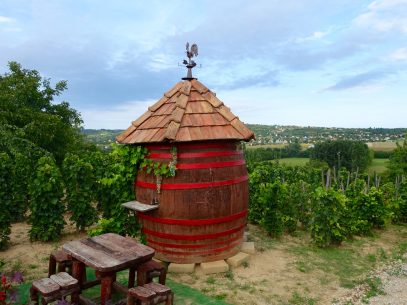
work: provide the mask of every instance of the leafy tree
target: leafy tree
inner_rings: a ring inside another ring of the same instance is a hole
[[[389,169],[390,175],[394,178],[398,176],[407,176],[407,133],[406,135],[402,145],[401,146],[398,142],[396,148],[393,152],[390,157],[389,164]]]
[[[315,160],[326,161],[330,167],[334,167],[338,169],[344,167],[350,171],[356,171],[358,168],[360,171],[364,171],[372,161],[372,156],[366,144],[359,141],[341,140],[335,141],[328,141],[317,143],[312,151],[311,158]]]
[[[64,188],[60,172],[53,158],[49,156],[46,156],[39,159],[34,177],[30,182],[29,187],[29,192],[31,200],[31,210],[30,221],[31,225],[30,234],[30,240],[36,240],[49,241],[58,239],[61,233],[65,223],[63,216],[65,208],[61,201],[63,194],[63,188]]]
[[[62,169],[63,169],[66,192],[66,200],[68,204],[68,208],[72,213],[70,220],[76,223],[76,227],[81,230],[83,230],[94,223],[97,218],[97,213],[95,209],[92,205],[92,200],[94,196],[94,187],[95,183],[94,179],[93,168],[91,164],[80,159],[78,156],[68,153],[64,159]]]
[[[0,250],[6,248],[8,244],[9,238],[11,231],[11,222],[10,211],[12,203],[12,176],[11,178],[12,163],[11,158],[5,153],[0,153],[0,201],[1,205],[0,222]]]
[[[37,70],[33,70],[23,69],[20,64],[13,62],[9,62],[9,72],[0,76],[0,122],[2,126],[3,132],[8,132],[16,135],[20,138],[27,140],[44,149],[52,153],[58,162],[62,162],[65,153],[70,150],[74,150],[81,145],[81,139],[79,135],[79,128],[82,122],[79,113],[75,110],[71,108],[67,102],[56,104],[53,99],[60,95],[67,87],[66,81],[57,82],[53,88],[49,79],[42,78]]]

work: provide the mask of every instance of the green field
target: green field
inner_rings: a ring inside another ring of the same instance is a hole
[[[387,168],[388,160],[389,159],[373,159],[372,164],[368,167],[368,172],[372,174],[375,172],[378,174],[381,174],[385,172]],[[291,166],[304,166],[309,160],[309,158],[282,158],[284,159],[279,159],[278,162]]]
[[[388,141],[384,142],[374,142],[366,143],[370,149],[371,149],[374,151],[393,151],[397,146],[396,142],[392,141]],[[400,142],[399,142],[400,144],[402,143]]]
[[[380,174],[384,173],[387,169],[388,161],[390,160],[386,159],[373,159],[372,164],[369,166],[368,171],[373,174],[375,172],[379,174]]]
[[[291,166],[302,166],[306,165],[307,162],[308,164],[309,158],[283,158],[278,160],[281,164],[285,164]]]

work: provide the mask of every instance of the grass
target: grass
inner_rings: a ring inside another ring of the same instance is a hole
[[[309,158],[284,158],[277,160],[282,164],[283,164],[291,166],[302,166],[307,165],[305,164],[309,162]]]
[[[388,161],[388,159],[373,159],[372,164],[369,166],[368,171],[371,175],[372,174],[375,172],[378,174],[380,174],[384,173],[387,169]]]
[[[290,305],[314,305],[316,304],[316,300],[315,299],[300,295],[298,292],[294,292],[292,295],[291,299],[288,301]]]
[[[383,142],[371,142],[367,143],[368,147],[373,150],[376,151],[392,151],[397,147],[396,142],[390,141],[387,141]],[[401,142],[402,141],[398,142],[401,143]]]
[[[218,295],[214,297],[210,297],[197,290],[176,282],[172,280],[167,278],[166,285],[170,287],[174,293],[175,298],[174,300],[174,304],[181,305],[187,305],[191,304],[198,305],[231,305],[223,301],[226,295]],[[29,304],[29,289],[32,285],[29,281],[18,286],[19,298],[19,304]],[[84,293],[87,297],[92,298],[98,297],[100,294],[100,285],[98,285],[89,289]],[[121,284],[126,284],[127,280],[128,272],[126,271],[118,272],[117,279]],[[91,269],[87,269],[87,278],[90,280],[95,278],[95,274]],[[117,301],[124,298],[123,294],[113,293],[113,301]]]
[[[307,245],[303,246],[297,245],[289,248],[289,251],[294,254],[300,259],[295,262],[295,265],[300,272],[309,273],[316,269],[320,270],[327,274],[332,274],[337,277],[341,286],[345,288],[352,288],[359,283],[361,274],[364,274],[373,268],[376,262],[376,258],[373,259],[373,255],[366,256],[359,253],[351,248],[340,247],[328,248],[319,248]]]

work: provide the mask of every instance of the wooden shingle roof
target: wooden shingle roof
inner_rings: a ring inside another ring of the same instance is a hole
[[[124,144],[156,143],[157,142],[182,142],[216,140],[243,140],[248,141],[254,138],[254,133],[250,130],[217,98],[213,92],[195,79],[178,82],[172,89],[165,93],[163,97],[153,105],[141,116],[137,120],[133,121],[130,127],[117,137],[118,142]]]

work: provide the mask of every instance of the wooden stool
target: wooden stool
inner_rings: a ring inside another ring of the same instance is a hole
[[[152,260],[149,261],[141,265],[137,268],[137,286],[142,286],[145,284],[152,282],[154,277],[159,277],[159,283],[163,285],[165,285],[166,277],[166,269],[162,264]],[[130,279],[129,282],[130,284]]]
[[[173,294],[172,290],[168,287],[158,283],[152,282],[142,286],[153,291],[157,294],[154,300],[154,305],[165,301],[165,305],[173,305]]]
[[[71,302],[77,305],[79,294],[79,286],[78,281],[71,276],[67,272],[62,272],[53,275],[49,278],[41,279],[33,282],[30,291],[30,298],[33,305],[38,305],[38,299],[40,296],[42,305],[48,304],[62,298],[64,298],[69,295],[71,296]]]
[[[49,265],[48,277],[56,273],[57,265],[58,263],[58,272],[67,272],[72,275],[72,261],[68,258],[68,254],[65,252],[61,250],[56,250],[58,251],[55,251],[50,254]]]
[[[134,288],[128,289],[127,305],[156,305],[165,302],[165,305],[173,305],[173,294],[170,288],[161,284],[152,282],[142,286],[138,286]]]

